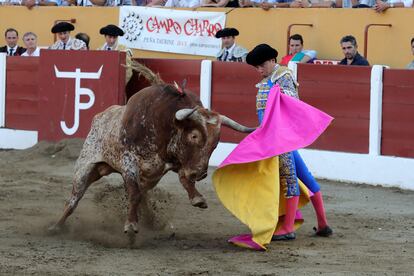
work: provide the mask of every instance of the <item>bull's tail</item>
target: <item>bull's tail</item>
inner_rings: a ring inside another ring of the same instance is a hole
[[[129,67],[133,69],[133,70],[138,72],[140,76],[142,76],[146,79],[152,84],[150,85],[156,85],[163,84],[165,83],[158,74],[155,73],[150,69],[143,64],[136,61],[132,60],[131,64],[126,67]]]

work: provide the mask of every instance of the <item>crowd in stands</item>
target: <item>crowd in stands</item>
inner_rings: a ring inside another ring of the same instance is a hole
[[[236,44],[236,38],[239,34],[238,30],[234,28],[226,28],[216,33],[216,38],[222,39],[223,49],[217,54],[217,60],[228,62],[245,62],[248,51],[241,46]],[[289,37],[289,52],[286,56],[282,57],[279,63],[280,65],[287,66],[290,61],[300,63],[313,63],[317,57],[317,52],[314,50],[307,50],[303,48],[303,37],[299,34],[295,34]],[[345,57],[337,64],[343,65],[347,65],[370,66],[369,62],[362,56],[358,52],[358,46],[355,37],[351,35],[346,35],[340,41],[340,46]],[[411,41],[411,49],[414,56],[414,37]],[[414,69],[414,60],[407,67],[407,69]]]
[[[370,8],[378,12],[383,12],[390,8],[408,8],[413,7],[413,0],[325,0],[0,0],[0,5],[20,5],[28,7],[30,9],[36,6],[108,6],[112,7],[119,6],[146,6],[153,7],[158,6],[188,8],[209,7],[257,7],[266,10],[273,8]]]
[[[85,33],[78,33],[75,37],[71,37],[71,32],[75,29],[74,25],[67,22],[59,22],[52,27],[51,32],[57,36],[58,40],[47,48],[58,50],[89,50],[90,37]],[[19,35],[17,30],[13,28],[8,28],[4,34],[6,45],[0,48],[0,52],[4,52],[9,56],[40,56],[40,50],[37,44],[37,35],[32,32],[25,33],[22,38],[25,47],[18,46]],[[224,28],[216,33],[216,38],[221,39],[223,47],[217,55],[217,60],[227,62],[246,62],[246,58],[248,50],[241,46],[236,44],[236,38],[239,34],[238,30],[234,28]],[[299,34],[295,34],[289,37],[289,53],[280,60],[279,64],[287,66],[290,61],[300,63],[313,63],[317,57],[317,51],[304,48],[304,42],[303,37]],[[344,65],[352,65],[369,66],[369,62],[362,56],[358,52],[358,47],[356,39],[351,35],[346,35],[340,41],[340,46],[345,57],[337,64]],[[97,50],[112,50],[125,51],[127,54],[127,60],[132,58],[132,51],[124,46],[118,43],[118,37],[124,35],[123,29],[111,24],[100,29],[100,34],[104,36],[106,42]],[[412,53],[414,56],[414,38],[412,38],[410,44]],[[407,65],[407,69],[414,69],[414,61]]]
[[[48,49],[57,50],[89,50],[89,46],[90,38],[88,34],[84,33],[79,33],[72,37],[71,33],[76,28],[71,23],[65,22],[58,22],[52,27],[51,32],[56,35],[57,39],[54,44],[48,47]],[[31,31],[24,34],[22,39],[25,47],[18,46],[19,35],[17,30],[13,28],[8,28],[5,32],[5,37],[6,45],[0,48],[0,52],[6,53],[7,56],[28,56],[35,57],[40,56],[40,49],[37,44],[37,35]],[[130,64],[132,59],[133,51],[118,43],[118,37],[124,35],[124,31],[116,25],[108,24],[110,25],[105,26],[100,29],[100,34],[104,36],[105,43],[96,50],[113,51],[122,51],[126,52],[126,63]],[[132,69],[127,67],[126,74],[126,81],[128,82],[132,76]]]
[[[49,49],[60,50],[89,50],[89,46],[90,38],[88,34],[84,33],[79,33],[72,37],[71,32],[76,28],[71,23],[65,22],[58,22],[52,27],[51,32],[56,35],[57,41],[52,45],[48,47]],[[23,35],[22,40],[24,44],[24,47],[18,46],[19,35],[17,30],[13,28],[8,28],[4,34],[6,45],[0,48],[0,52],[4,52],[9,56],[40,56],[40,50],[37,44],[37,35],[32,32],[28,32]],[[118,37],[123,36],[124,32],[117,26],[110,24],[100,29],[100,34],[104,36],[105,42],[98,50],[117,50],[126,51],[129,56],[133,56],[131,51],[123,46],[118,44]]]

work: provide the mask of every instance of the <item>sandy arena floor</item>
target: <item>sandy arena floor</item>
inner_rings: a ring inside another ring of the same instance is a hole
[[[124,193],[119,176],[115,175],[103,179],[91,186],[75,213],[68,219],[66,232],[58,235],[49,235],[46,229],[61,215],[64,202],[70,194],[73,166],[82,143],[78,140],[69,140],[56,144],[41,143],[31,149],[20,151],[0,151],[0,275],[220,275],[312,275],[316,274],[345,275],[377,275],[414,274],[414,192],[378,187],[321,181],[326,203],[328,219],[335,232],[332,238],[318,238],[312,236],[312,228],[316,221],[310,204],[304,209],[305,223],[299,231],[297,241],[272,243],[267,252],[254,252],[231,246],[225,240],[235,234],[247,232],[247,228],[234,218],[217,200],[210,179],[213,169],[209,173],[209,177],[197,185],[208,201],[209,209],[201,210],[191,206],[185,192],[174,173],[167,174],[149,198],[146,208],[141,209],[144,218],[135,242],[132,246],[123,232],[124,212]]]

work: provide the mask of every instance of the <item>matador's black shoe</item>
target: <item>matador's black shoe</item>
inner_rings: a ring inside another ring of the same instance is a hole
[[[293,240],[297,237],[296,236],[295,232],[290,232],[290,233],[279,235],[273,235],[272,237],[272,241],[282,241]]]
[[[313,228],[315,232],[316,237],[317,236],[324,237],[328,237],[332,235],[333,234],[333,230],[328,226],[327,226],[323,228],[319,230],[318,231],[316,227]]]

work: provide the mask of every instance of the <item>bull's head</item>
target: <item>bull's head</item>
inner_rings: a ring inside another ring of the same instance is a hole
[[[194,181],[204,179],[207,175],[208,163],[213,150],[216,148],[219,141],[221,125],[225,125],[237,131],[249,133],[255,130],[255,128],[248,128],[224,116],[201,107],[197,107],[192,109],[182,109],[177,111],[175,116],[179,132],[178,144],[176,150],[177,156],[182,166],[182,171],[187,179]]]

